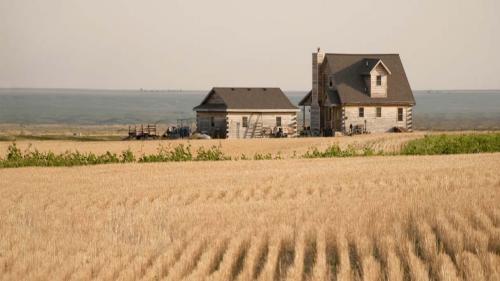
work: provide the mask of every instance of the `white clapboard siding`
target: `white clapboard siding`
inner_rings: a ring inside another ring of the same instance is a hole
[[[388,73],[382,65],[383,64],[378,64],[378,66],[370,72],[371,80],[370,93],[371,97],[387,97],[387,77]],[[381,86],[377,86],[377,78],[378,74],[382,76],[382,84]]]
[[[382,112],[381,117],[376,117],[376,106],[364,106],[364,117],[359,117],[359,107],[355,106],[346,106],[344,115],[346,118],[344,121],[346,130],[349,129],[351,123],[354,127],[356,125],[364,125],[366,119],[366,124],[368,132],[387,132],[391,131],[395,127],[399,127],[408,128],[407,117],[408,119],[408,111],[412,107],[402,106],[381,106]],[[403,108],[403,117],[402,121],[398,121],[398,108]]]
[[[264,113],[228,113],[227,118],[227,138],[254,138],[263,137],[263,130],[273,130],[276,126],[276,117],[281,117],[281,128],[287,128],[289,136],[295,136],[297,132],[297,128],[296,113]],[[248,117],[248,127],[243,127],[243,117]]]

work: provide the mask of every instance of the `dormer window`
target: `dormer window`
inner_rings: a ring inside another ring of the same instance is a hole
[[[384,63],[381,59],[371,59],[365,59],[364,63],[362,66],[362,75],[366,85],[368,89],[367,90],[368,95],[372,98],[387,98],[388,87],[391,85],[388,85],[388,78],[391,74],[390,70]]]

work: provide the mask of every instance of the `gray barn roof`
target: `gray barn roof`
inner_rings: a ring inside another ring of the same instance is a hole
[[[214,87],[205,98],[200,105],[193,108],[194,111],[209,110],[219,111],[230,110],[283,110],[297,110],[298,108],[292,104],[280,88],[232,88]],[[208,103],[209,99],[214,96],[217,96],[218,103]]]
[[[325,65],[330,70],[329,74],[333,77],[333,87],[335,91],[328,93],[331,99],[338,100],[343,105],[414,105],[415,101],[400,58],[398,54],[325,54]],[[379,60],[389,69],[391,73],[387,78],[388,88],[387,97],[383,98],[371,98],[365,91],[366,85],[363,76],[376,65]],[[303,105],[307,103],[301,103],[298,105]],[[304,102],[308,100],[305,97]]]

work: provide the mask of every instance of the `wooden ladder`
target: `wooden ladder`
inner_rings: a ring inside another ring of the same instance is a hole
[[[288,135],[296,136],[298,135],[297,124],[297,116],[295,116],[291,118],[291,122],[288,128],[290,128],[291,127],[293,131],[291,132],[293,133],[287,132],[290,134]]]
[[[411,132],[413,131],[413,127],[412,112],[412,107],[409,107],[407,111],[406,122],[406,126],[408,131]]]
[[[253,137],[256,138],[262,138],[263,136],[263,129],[262,114],[259,114],[258,116],[255,124],[254,127]]]

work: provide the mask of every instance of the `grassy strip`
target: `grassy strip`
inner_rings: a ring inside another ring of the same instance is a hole
[[[412,140],[405,145],[400,152],[401,155],[428,155],[451,154],[466,154],[475,153],[500,152],[500,133],[493,134],[479,134],[457,135],[438,135],[426,136],[421,139]]]
[[[274,154],[255,154],[252,158],[243,154],[239,157],[232,158],[223,153],[220,146],[213,146],[207,149],[201,147],[193,154],[190,146],[181,144],[173,148],[160,146],[156,154],[142,155],[137,158],[131,150],[126,150],[119,154],[109,152],[99,155],[92,153],[68,152],[57,154],[28,149],[23,152],[14,143],[9,146],[5,159],[0,158],[0,168],[35,166],[74,166],[137,162],[141,163],[156,162],[206,161],[245,160],[276,160],[283,159],[280,153]],[[375,151],[369,144],[357,149],[350,145],[345,150],[334,144],[322,151],[312,148],[302,155],[298,156],[294,153],[293,158],[321,158],[389,155],[427,155],[492,152],[500,152],[500,133],[492,134],[450,135],[434,135],[411,141],[404,146],[399,153],[386,153],[382,151]]]
[[[332,145],[322,152],[316,148],[312,148],[303,155],[302,158],[320,158],[343,157],[369,156],[382,155],[432,155],[455,154],[488,153],[486,152],[500,152],[500,133],[493,134],[475,134],[453,135],[428,135],[423,138],[412,140],[405,144],[399,152],[390,153],[382,151],[376,151],[371,146],[366,145],[360,148],[356,148],[350,145],[346,149],[342,149],[336,144]]]
[[[5,159],[0,159],[0,168],[6,168],[36,166],[79,166],[103,164],[140,162],[140,163],[155,162],[169,162],[192,161],[212,161],[231,160],[231,157],[227,156],[221,151],[220,147],[213,146],[208,149],[202,147],[198,149],[196,156],[194,156],[189,145],[185,146],[181,144],[171,149],[160,147],[157,154],[143,155],[137,158],[131,150],[126,150],[119,154],[109,152],[99,155],[92,153],[88,153],[72,152],[68,151],[60,154],[56,154],[52,152],[41,152],[35,149],[34,151],[28,149],[24,152],[19,149],[14,142],[8,149]]]
[[[172,149],[168,149],[164,147],[160,146],[157,154],[147,155],[142,155],[138,160],[138,162],[169,162],[192,161],[216,161],[231,160],[231,157],[224,154],[218,146],[213,146],[208,149],[201,147],[197,150],[196,156],[193,156],[190,145],[186,146],[180,144]]]
[[[301,158],[322,158],[345,157],[366,156],[383,155],[385,154],[380,151],[376,152],[373,148],[369,146],[365,146],[360,149],[356,149],[354,146],[350,145],[345,149],[341,149],[337,144],[333,144],[323,151],[319,151],[317,148],[313,148],[307,151]]]
[[[120,155],[113,153],[107,152],[101,155],[97,155],[93,153],[67,152],[60,154],[56,154],[52,152],[41,152],[37,150],[32,151],[28,150],[23,153],[14,143],[8,147],[7,155],[5,159],[0,159],[0,167],[3,168],[22,167],[31,166],[73,166],[94,165],[101,164],[120,163],[135,162],[135,158],[133,154],[130,150],[124,152]]]

